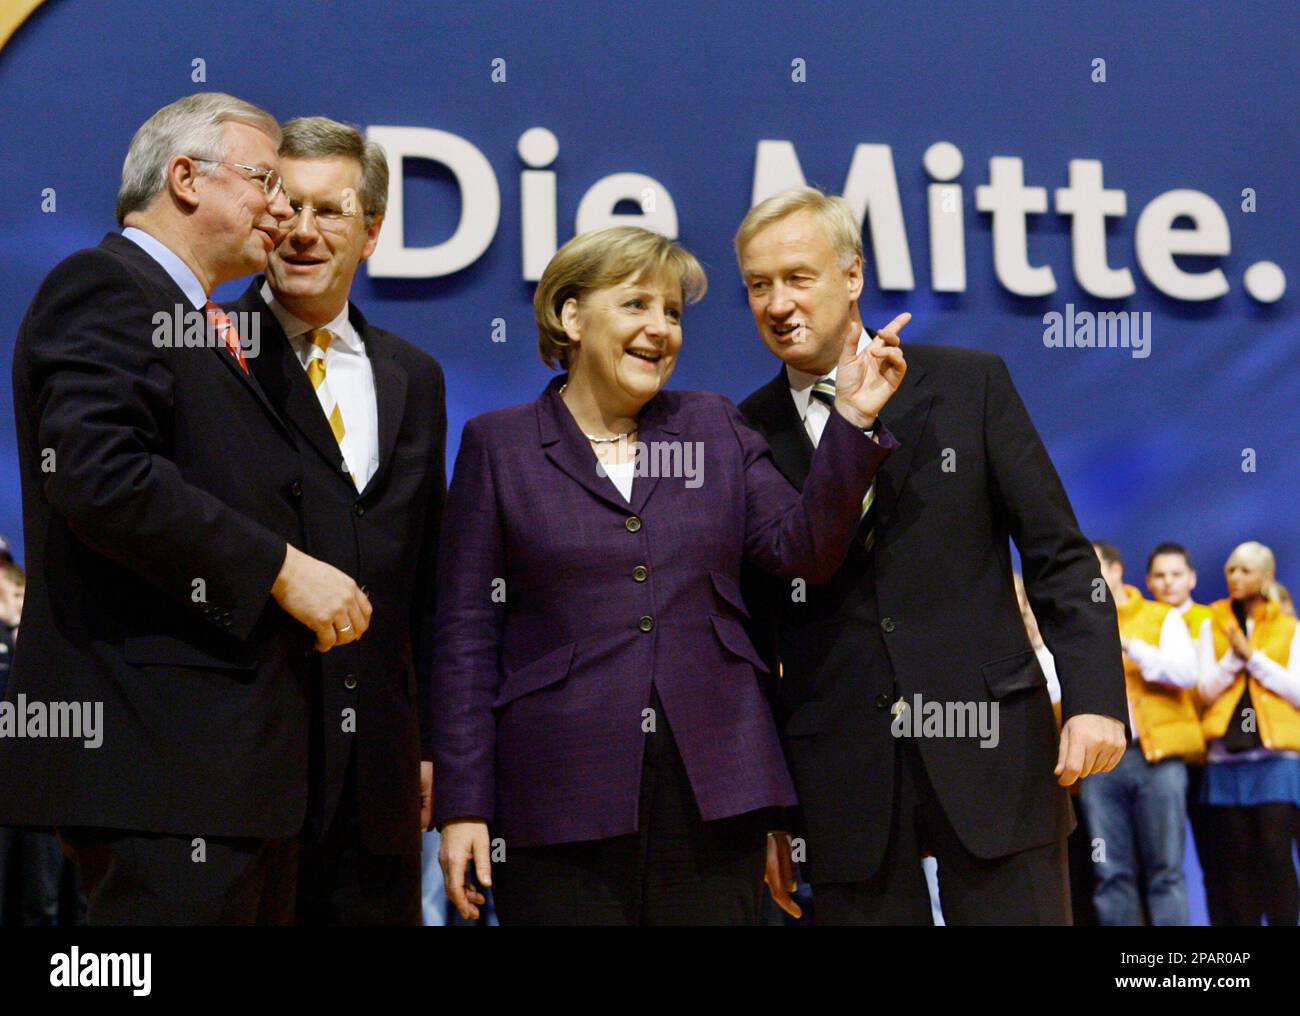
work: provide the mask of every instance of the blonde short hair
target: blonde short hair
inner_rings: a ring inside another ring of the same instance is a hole
[[[1256,541],[1248,541],[1237,546],[1230,554],[1225,563],[1225,570],[1235,562],[1240,562],[1249,566],[1259,567],[1265,578],[1265,586],[1273,580],[1276,568],[1274,555],[1270,548]]]
[[[146,208],[165,187],[170,161],[177,156],[191,156],[225,161],[227,155],[224,125],[229,122],[242,123],[262,131],[278,146],[281,140],[281,131],[275,118],[259,107],[225,93],[205,92],[184,97],[158,110],[136,131],[124,161],[115,212],[117,224],[121,227],[127,214]],[[212,171],[204,167],[198,171],[204,174]]]
[[[845,199],[839,196],[828,195],[815,187],[802,186],[786,189],[752,207],[738,229],[734,241],[738,262],[742,262],[742,251],[757,233],[769,226],[799,212],[808,211],[820,221],[837,255],[840,269],[846,270],[851,266],[855,257],[863,258],[863,250],[860,225]]]
[[[534,309],[539,335],[539,352],[544,363],[551,367],[569,368],[569,339],[562,322],[562,308],[569,299],[578,299],[595,290],[611,286],[630,278],[638,279],[663,273],[671,274],[680,286],[686,303],[697,303],[707,291],[707,275],[694,255],[672,240],[658,233],[636,226],[614,226],[579,235],[561,247],[544,270],[534,295]]]

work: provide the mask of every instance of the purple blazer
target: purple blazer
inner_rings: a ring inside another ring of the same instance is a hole
[[[877,444],[832,411],[801,496],[776,469],[767,444],[725,397],[711,393],[663,391],[642,409],[638,440],[652,451],[646,472],[689,472],[652,467],[689,444],[698,475],[636,475],[630,505],[599,467],[588,442],[557,392],[565,377],[556,377],[536,401],[471,419],[464,429],[447,502],[438,569],[438,615],[431,685],[435,776],[435,823],[472,816],[487,819],[509,848],[600,839],[636,832],[645,720],[654,684],[671,723],[703,820],[714,820],[796,800],[758,672],[767,670],[747,635],[739,579],[743,560],[773,574],[817,584],[833,575],[847,553],[870,480],[897,443],[882,427]]]

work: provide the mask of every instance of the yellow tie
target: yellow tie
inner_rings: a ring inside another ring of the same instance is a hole
[[[334,335],[327,329],[319,328],[311,331],[309,335],[311,343],[306,371],[308,377],[314,388],[332,432],[342,452],[342,443],[346,432],[340,408],[333,396],[326,381],[326,368],[325,353]],[[354,485],[356,485],[355,475],[350,472]]]

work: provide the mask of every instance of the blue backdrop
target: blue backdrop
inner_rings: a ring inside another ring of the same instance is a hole
[[[10,380],[13,335],[43,275],[62,257],[108,232],[121,162],[134,129],[157,108],[192,90],[227,90],[285,117],[320,113],[359,124],[434,128],[463,137],[488,158],[500,187],[501,219],[488,249],[467,268],[437,279],[359,278],[354,295],[372,321],[410,338],[441,360],[448,377],[451,455],[470,415],[535,397],[549,375],[537,357],[528,285],[521,274],[519,135],[539,125],[555,134],[558,241],[570,238],[580,198],[597,179],[623,171],[653,176],[673,196],[681,238],[710,268],[712,292],[685,317],[686,342],[673,386],[719,390],[738,400],[773,375],[776,365],[754,334],[729,242],[750,201],[758,141],[791,141],[809,181],[840,190],[857,143],[891,146],[916,283],[911,291],[881,292],[869,251],[864,318],[879,325],[904,308],[915,314],[904,340],[973,345],[1004,356],[1063,477],[1086,532],[1119,544],[1136,579],[1148,548],[1170,538],[1190,545],[1202,570],[1201,600],[1223,595],[1222,560],[1237,541],[1257,538],[1277,550],[1282,581],[1297,580],[1297,410],[1300,381],[1296,94],[1295,40],[1300,29],[1295,3],[912,4],[640,3],[325,3],[48,0],[0,51],[0,362],[0,530],[22,547]],[[1125,301],[1096,300],[1080,288],[1071,271],[1071,219],[1053,211],[1029,217],[1029,262],[1053,267],[1058,290],[1032,300],[1007,293],[994,274],[990,215],[976,211],[974,195],[996,155],[1021,157],[1027,185],[1065,187],[1070,159],[1101,160],[1107,186],[1127,192],[1127,215],[1107,220],[1108,263],[1132,267],[1137,291]],[[1200,304],[1166,297],[1138,269],[1133,245],[1137,216],[1153,197],[1177,187],[1205,192],[1221,206],[1232,234],[1230,255],[1178,259],[1187,271],[1223,267],[1230,291]],[[924,152],[939,140],[961,149],[967,291],[937,294],[931,285]],[[1151,311],[1151,352],[1045,347],[1043,315],[1075,309]],[[408,161],[405,185],[406,243],[434,245],[452,234],[462,209],[454,175],[434,163]],[[1253,299],[1242,286],[1247,266],[1276,261],[1292,288],[1272,304]],[[493,342],[493,320],[505,321],[506,342]],[[1253,189],[1257,210],[1242,210],[1245,189]]]

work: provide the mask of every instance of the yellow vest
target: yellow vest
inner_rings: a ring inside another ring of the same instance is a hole
[[[1269,690],[1242,669],[1231,686],[1205,710],[1202,723],[1206,740],[1224,736],[1248,681],[1261,741],[1267,749],[1300,751],[1300,711],[1288,701]],[[1291,645],[1296,629],[1296,619],[1284,614],[1277,603],[1263,600],[1253,612],[1254,625],[1248,639],[1251,648],[1260,650],[1269,658],[1284,667],[1288,666]],[[1237,623],[1228,598],[1212,603],[1215,658],[1220,659],[1230,646],[1225,630]]]
[[[1194,702],[1194,691],[1145,681],[1137,663],[1125,654],[1123,661],[1128,698],[1139,741],[1147,761],[1153,763],[1169,757],[1180,757],[1197,764],[1204,759],[1206,747]],[[1171,607],[1166,604],[1144,599],[1136,588],[1125,584],[1127,602],[1116,608],[1122,638],[1135,638],[1154,646],[1159,646],[1161,629]]]

